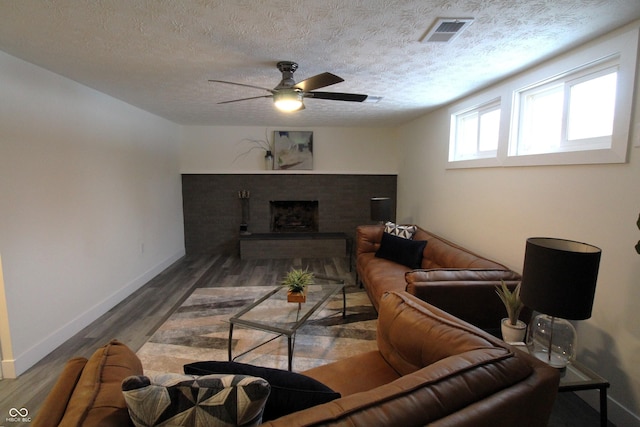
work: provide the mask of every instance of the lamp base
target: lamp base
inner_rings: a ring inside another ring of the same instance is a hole
[[[526,344],[531,354],[553,367],[559,368],[563,368],[573,360],[575,359],[577,344],[577,334],[573,325],[568,321],[564,319],[542,314],[535,317],[529,328]]]

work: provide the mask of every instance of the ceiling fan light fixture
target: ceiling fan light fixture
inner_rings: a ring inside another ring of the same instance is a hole
[[[278,92],[273,94],[274,104],[280,111],[287,112],[292,112],[297,111],[303,108],[303,93],[296,91],[285,91],[283,92]]]

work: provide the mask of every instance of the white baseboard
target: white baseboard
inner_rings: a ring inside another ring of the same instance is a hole
[[[182,249],[133,280],[99,303],[91,307],[71,321],[31,347],[23,353],[14,359],[3,359],[1,363],[3,378],[15,378],[27,370],[60,345],[97,319],[126,298],[185,255],[186,250]]]

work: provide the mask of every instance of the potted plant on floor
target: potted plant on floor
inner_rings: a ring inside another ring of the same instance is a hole
[[[304,303],[306,300],[306,287],[313,283],[314,274],[305,269],[306,270],[298,269],[292,269],[285,277],[281,285],[288,287],[287,298],[288,302],[293,302]]]
[[[520,291],[521,283],[519,283],[513,291],[510,291],[505,282],[501,280],[501,285],[496,287],[496,292],[505,306],[508,316],[507,318],[502,319],[501,326],[502,337],[505,342],[523,342],[525,335],[527,326],[525,322],[519,320],[520,313],[523,307],[523,304],[520,298]]]

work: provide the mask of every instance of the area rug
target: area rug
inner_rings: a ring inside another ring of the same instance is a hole
[[[268,292],[272,288],[263,286],[239,287],[197,288],[185,301],[156,331],[137,353],[142,362],[145,373],[150,375],[165,372],[183,373],[183,365],[191,362],[213,360],[228,361],[229,318],[244,307]],[[296,334],[293,361],[293,371],[299,372],[356,354],[376,349],[376,314],[365,292],[356,288],[347,288],[346,318],[342,318],[342,300],[340,292],[327,302],[325,306],[315,313]],[[238,362],[283,369],[287,369],[287,338],[282,336],[234,360]],[[233,356],[275,337],[272,333],[235,326],[233,338]]]

